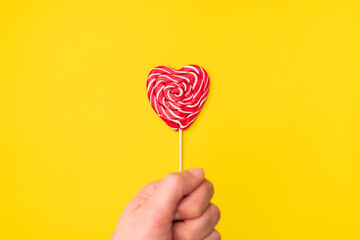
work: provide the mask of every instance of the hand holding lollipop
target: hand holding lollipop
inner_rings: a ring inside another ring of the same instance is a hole
[[[204,178],[204,170],[196,168],[179,173],[168,173],[164,179],[150,183],[143,188],[139,192],[127,206],[124,210],[111,240],[129,239],[136,240],[177,240],[188,239],[217,240],[221,239],[220,235],[214,228],[220,219],[220,212],[217,206],[210,202],[214,192],[212,183]],[[179,130],[179,137],[180,155],[179,170],[182,171],[182,131],[188,128],[194,121],[205,101],[209,90],[209,78],[204,69],[195,65],[189,65],[177,70],[163,66],[156,67],[150,72],[147,82],[147,92],[151,105],[157,114],[175,131]]]

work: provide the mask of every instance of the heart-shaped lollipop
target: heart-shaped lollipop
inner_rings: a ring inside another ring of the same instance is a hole
[[[184,130],[192,124],[200,111],[207,97],[209,89],[209,78],[207,73],[202,67],[195,65],[188,65],[178,70],[176,70],[166,66],[159,66],[153,69],[149,74],[147,80],[147,93],[151,106],[159,116],[162,119],[167,123],[169,127],[176,131],[180,129]]]

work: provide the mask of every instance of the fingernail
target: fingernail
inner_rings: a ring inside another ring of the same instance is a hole
[[[204,176],[204,170],[201,168],[193,168],[188,170],[194,177],[201,178]]]
[[[180,218],[180,216],[178,212],[175,212],[174,216],[174,220],[179,220]]]

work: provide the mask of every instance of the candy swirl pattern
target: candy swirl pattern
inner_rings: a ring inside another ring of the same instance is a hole
[[[166,66],[159,66],[153,69],[149,74],[147,80],[147,94],[152,107],[162,120],[166,122],[170,128],[176,131],[180,129],[184,130],[192,124],[200,111],[207,97],[209,89],[209,78],[207,73],[202,67],[195,65],[188,65],[178,70],[176,70]]]

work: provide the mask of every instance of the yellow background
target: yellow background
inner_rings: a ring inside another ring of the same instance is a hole
[[[108,239],[124,206],[144,184],[163,177],[167,172],[178,170],[178,135],[156,116],[148,101],[146,93],[146,78],[150,70],[160,64],[179,69],[186,64],[197,64],[205,68],[210,76],[210,91],[207,102],[194,124],[184,132],[184,168],[202,166],[215,186],[214,202],[220,207],[223,215],[218,227],[224,239],[254,240],[273,239],[360,240],[360,5],[359,1],[223,1],[1,1],[0,10],[0,239]]]

